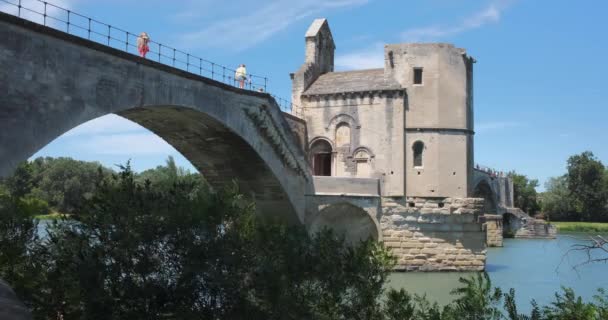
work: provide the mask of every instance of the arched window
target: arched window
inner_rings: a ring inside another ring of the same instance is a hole
[[[424,143],[420,141],[416,141],[413,145],[412,147],[413,151],[413,161],[414,167],[422,167],[423,165],[423,157]]]
[[[346,123],[343,122],[338,125],[336,129],[336,136],[335,141],[336,147],[340,147],[348,145],[350,145],[351,141],[350,142],[351,139],[350,126]]]
[[[313,167],[313,175],[320,176],[331,176],[331,166],[332,148],[328,141],[322,140],[317,140],[311,145],[310,152],[311,156],[311,160]]]

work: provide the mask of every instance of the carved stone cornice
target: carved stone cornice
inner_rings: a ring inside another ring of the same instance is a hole
[[[402,97],[406,94],[404,89],[395,89],[393,90],[375,90],[365,91],[343,92],[324,93],[314,94],[307,94],[305,93],[301,95],[301,98],[309,101],[320,100],[321,98],[326,99],[332,99],[343,100],[357,98],[364,98],[368,97],[370,98],[377,97],[381,98],[388,97],[393,98]]]
[[[274,119],[266,106],[262,105],[261,107],[253,109],[245,109],[245,114],[251,119],[261,136],[267,139],[275,152],[283,161],[286,165],[288,167],[305,177],[305,179],[309,180],[307,175],[306,164],[301,161],[288,146],[288,139],[282,131]]]

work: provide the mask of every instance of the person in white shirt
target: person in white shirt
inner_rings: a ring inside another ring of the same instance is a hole
[[[244,85],[247,78],[246,68],[245,64],[241,64],[236,70],[235,75],[235,79],[239,81],[239,88],[244,88]]]

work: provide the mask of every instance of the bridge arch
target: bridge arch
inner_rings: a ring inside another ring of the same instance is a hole
[[[213,187],[220,187],[236,178],[244,193],[254,199],[260,211],[271,211],[290,221],[305,221],[305,195],[312,191],[312,180],[309,166],[277,104],[269,95],[237,89],[221,83],[185,72],[108,47],[18,19],[2,18],[0,22],[0,37],[7,40],[0,44],[0,85],[5,91],[0,97],[0,126],[3,132],[0,136],[0,176],[9,174],[19,163],[65,132],[85,122],[107,114],[114,113],[133,121],[152,131],[182,153],[205,177]]]
[[[363,208],[354,204],[344,201],[337,201],[337,202],[326,205],[316,214],[309,224],[309,232],[316,232],[328,227],[338,234],[344,236],[347,244],[355,244],[360,241],[366,240],[369,238],[376,240],[380,239],[381,231],[375,217],[375,212],[369,212]]]
[[[495,193],[487,180],[483,179],[479,181],[475,185],[473,192],[473,198],[484,198],[484,208],[483,210],[484,214],[498,214],[498,201],[496,191]]]

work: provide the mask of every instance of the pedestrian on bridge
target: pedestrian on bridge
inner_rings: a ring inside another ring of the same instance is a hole
[[[246,68],[245,64],[241,64],[236,70],[235,75],[235,79],[239,81],[239,88],[244,88],[244,85],[247,78]]]
[[[149,47],[148,44],[150,40],[149,36],[146,32],[142,32],[138,38],[137,41],[137,45],[140,56],[144,58],[149,51]]]

